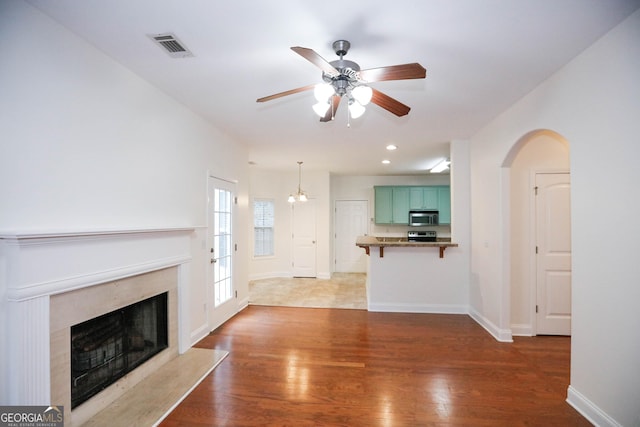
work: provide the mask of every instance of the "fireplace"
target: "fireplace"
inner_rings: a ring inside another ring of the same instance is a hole
[[[0,235],[0,270],[0,280],[6,280],[7,315],[11,325],[2,342],[12,344],[0,357],[6,369],[0,375],[0,399],[11,405],[64,405],[65,425],[81,425],[149,375],[188,349],[192,342],[188,323],[189,303],[186,292],[190,279],[191,244],[193,229],[174,228],[168,229],[14,233]],[[72,410],[71,393],[71,328],[77,325],[163,293],[167,293],[168,346],[115,382]]]
[[[168,347],[168,333],[167,292],[147,299],[72,326],[70,343],[71,361],[71,405],[73,409],[110,385],[164,349]]]

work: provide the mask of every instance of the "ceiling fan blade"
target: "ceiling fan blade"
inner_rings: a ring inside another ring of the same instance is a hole
[[[332,96],[331,101],[331,105],[329,109],[327,111],[324,117],[320,118],[320,122],[328,122],[332,120],[334,118],[341,99],[341,96],[340,96],[336,94]]]
[[[283,92],[268,96],[260,98],[257,99],[256,102],[264,102],[268,101],[289,95],[309,90],[313,89],[316,86],[313,84],[311,85],[310,85],[294,89]]]
[[[393,80],[416,79],[426,78],[426,69],[418,63],[410,63],[408,64],[397,65],[363,70],[358,72],[359,78],[367,82],[372,82]]]
[[[408,106],[375,89],[372,89],[373,91],[371,102],[385,109],[399,117],[409,114],[410,108]]]
[[[328,62],[312,49],[301,47],[291,47],[292,50],[300,55],[321,69],[326,73],[333,75],[340,75],[339,71],[337,70]]]

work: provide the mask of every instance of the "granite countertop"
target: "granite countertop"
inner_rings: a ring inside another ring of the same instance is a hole
[[[384,247],[414,247],[418,248],[433,247],[439,248],[439,257],[444,259],[444,250],[449,247],[458,247],[458,243],[452,243],[450,238],[438,238],[436,242],[411,242],[405,237],[386,237],[364,236],[359,236],[356,240],[356,246],[360,247],[365,249],[367,255],[370,255],[370,247],[378,247],[379,255],[381,259],[384,255]]]
[[[452,243],[450,238],[440,238],[435,242],[418,242],[408,241],[406,237],[387,237],[365,236],[359,236],[356,240],[356,245],[362,247],[366,246],[377,247],[458,247],[458,243]]]

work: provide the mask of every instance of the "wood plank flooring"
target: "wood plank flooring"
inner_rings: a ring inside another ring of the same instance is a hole
[[[592,425],[565,402],[569,379],[570,337],[516,338],[513,344],[498,342],[466,315],[373,313],[362,310],[321,309],[250,306],[202,340],[197,346],[228,351],[229,355],[164,421],[161,426],[512,426],[587,426]]]

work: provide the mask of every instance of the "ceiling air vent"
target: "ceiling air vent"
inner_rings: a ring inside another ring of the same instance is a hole
[[[157,44],[162,47],[165,52],[170,56],[174,58],[178,58],[189,57],[194,56],[192,52],[184,46],[182,42],[174,35],[170,33],[150,35],[148,36]]]

